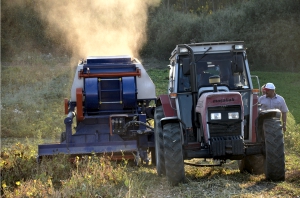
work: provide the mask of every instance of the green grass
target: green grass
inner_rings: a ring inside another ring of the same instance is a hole
[[[151,69],[147,71],[147,72],[151,78],[155,85],[156,91],[156,95],[158,96],[163,94],[167,94],[168,92],[168,86],[169,70],[167,69]]]
[[[57,57],[57,59],[46,61],[37,56],[31,64],[21,64],[2,67],[1,82],[2,86],[1,105],[1,119],[2,123],[1,128],[1,137],[35,137],[40,136],[44,138],[57,138],[59,133],[64,129],[64,122],[63,124],[64,114],[63,99],[69,97],[70,93],[70,88],[73,77],[73,73],[68,61]],[[60,62],[59,60],[64,60]]]

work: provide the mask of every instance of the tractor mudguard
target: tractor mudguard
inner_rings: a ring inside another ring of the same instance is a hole
[[[164,127],[164,125],[168,123],[179,123],[180,121],[180,119],[176,116],[172,117],[166,117],[161,119],[161,125],[163,129]]]
[[[263,110],[259,112],[258,119],[260,121],[266,118],[276,117],[280,119],[281,115],[281,111],[278,109],[269,109],[267,110]]]
[[[267,110],[263,110],[259,111],[259,114],[256,121],[256,138],[256,142],[262,142],[264,138],[263,131],[262,126],[263,128],[263,122],[265,119],[272,118],[276,118],[280,119],[281,117],[281,113],[279,109],[269,109]]]
[[[163,112],[165,116],[165,117],[160,120],[162,128],[163,128],[164,125],[168,123],[179,123],[180,121],[180,120],[177,116],[176,108],[175,107],[175,103],[174,99],[170,98],[169,95],[161,95],[158,100],[158,103],[156,104],[161,104],[161,105],[163,108]]]
[[[177,117],[176,107],[175,102],[176,101],[168,96],[170,95],[160,95],[160,98],[159,96],[157,104],[161,104],[163,108],[163,110],[165,117]]]

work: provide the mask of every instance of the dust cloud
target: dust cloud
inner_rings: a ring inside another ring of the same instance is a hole
[[[38,6],[39,12],[42,18],[47,24],[47,34],[60,34],[62,39],[67,45],[66,47],[72,50],[73,54],[82,58],[89,56],[94,56],[99,55],[103,56],[116,55],[130,55],[134,57],[138,57],[138,51],[146,41],[146,28],[148,8],[152,6],[158,6],[161,0],[83,0],[53,0],[49,1],[40,1]]]

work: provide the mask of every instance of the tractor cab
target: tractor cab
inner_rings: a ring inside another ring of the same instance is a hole
[[[253,98],[251,77],[249,72],[247,58],[245,50],[243,46],[243,42],[234,42],[232,43],[210,43],[209,45],[203,44],[178,45],[176,51],[176,58],[171,59],[175,62],[170,65],[174,65],[174,69],[170,71],[170,82],[169,94],[173,92],[177,92],[179,106],[184,106],[180,112],[181,119],[186,120],[185,124],[195,129],[195,124],[200,122],[192,122],[192,117],[197,117],[196,113],[189,116],[196,106],[191,104],[196,104],[200,97],[205,93],[214,91],[213,85],[215,84],[217,92],[238,92],[242,99],[242,110],[244,113],[243,120],[244,126],[242,127],[244,132],[243,136],[246,141],[252,141],[252,132],[254,133],[251,123],[258,115],[250,116],[251,108],[253,105]],[[182,95],[190,94],[194,101],[191,100],[188,112],[184,113],[187,106],[187,98]],[[209,78],[219,76],[220,81],[212,84],[209,82]]]
[[[196,158],[213,159],[221,164],[229,160],[238,160],[239,170],[257,174],[265,173],[267,179],[275,181],[284,180],[285,174],[283,133],[280,124],[279,110],[270,110],[258,113],[258,99],[259,89],[254,89],[250,73],[246,50],[242,41],[228,41],[224,42],[218,42],[183,44],[178,44],[171,54],[169,78],[168,95],[162,95],[158,98],[154,116],[156,165],[157,173],[166,175],[170,183],[175,184],[184,181],[185,173],[184,168],[185,160]],[[258,77],[255,86],[260,87]]]

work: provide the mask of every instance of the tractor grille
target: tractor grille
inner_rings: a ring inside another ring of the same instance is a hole
[[[210,123],[209,126],[210,137],[231,136],[236,136],[241,135],[241,122],[235,123],[231,123],[227,122],[225,123]]]
[[[208,108],[208,115],[209,121],[208,121],[210,137],[234,136],[237,136],[242,135],[242,127],[241,129],[242,123],[241,125],[242,119],[240,118],[241,114],[241,107],[237,105],[233,106],[229,106],[213,107]],[[221,113],[222,117],[220,120],[211,120],[210,114],[212,113]],[[229,119],[228,117],[228,113],[231,112],[238,112],[240,116],[236,119]]]
[[[214,157],[215,158],[228,155],[243,155],[244,153],[244,146],[243,137],[241,136],[228,136],[226,137],[215,137],[211,138],[212,152],[212,153]]]

